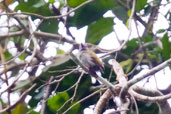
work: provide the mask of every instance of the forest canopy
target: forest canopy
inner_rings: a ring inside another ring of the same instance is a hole
[[[110,110],[112,114],[171,114],[170,104],[166,101],[171,97],[171,90],[170,85],[163,90],[159,89],[156,80],[153,87],[146,87],[145,84],[150,82],[151,78],[157,79],[156,72],[162,72],[163,78],[170,72],[171,64],[171,8],[171,2],[168,0],[82,0],[1,0],[0,3],[0,113],[7,114],[77,114],[86,113],[84,109],[88,109],[95,114],[101,114]],[[98,81],[92,83],[93,73],[81,63],[77,56],[80,50],[80,39],[86,34],[82,43],[87,46],[89,50],[95,52],[102,61],[104,66],[104,73],[100,76],[95,77]],[[112,49],[103,48],[99,45],[107,35],[111,35],[109,43],[104,44],[104,48],[112,44]],[[88,28],[81,34],[75,34],[74,30],[78,31],[84,27]],[[126,34],[125,27],[128,32],[126,37],[120,37],[120,34]],[[103,16],[110,12],[111,16]],[[145,80],[144,85],[138,84]],[[117,23],[119,22],[122,24],[123,28]],[[142,73],[145,68],[149,69]],[[165,27],[161,24],[166,23]],[[161,25],[157,29],[157,25]],[[114,38],[116,42],[112,42]],[[117,43],[119,46],[115,47]],[[160,19],[162,16],[162,22]]]

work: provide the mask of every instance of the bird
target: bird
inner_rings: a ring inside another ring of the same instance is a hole
[[[98,73],[96,73],[100,71],[102,74],[104,71],[104,66],[101,60],[97,57],[96,53],[89,49],[87,45],[81,43],[79,49],[80,47],[79,51],[78,58],[82,65],[83,64],[93,76],[97,78],[98,77]]]

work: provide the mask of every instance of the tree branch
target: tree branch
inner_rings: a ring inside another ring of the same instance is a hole
[[[26,32],[23,30],[22,30],[15,32],[11,32],[7,34],[1,35],[0,36],[0,40],[4,40],[6,38],[18,36],[24,35]]]
[[[123,93],[127,92],[130,87],[136,83],[149,76],[155,73],[164,68],[169,64],[171,63],[171,58],[169,59],[157,66],[153,68],[147,72],[143,74],[136,78],[129,80],[127,84],[122,88],[121,92]]]
[[[171,93],[167,94],[168,95],[163,95],[160,91],[156,90],[149,89],[145,88],[142,88],[137,86],[133,86],[133,88],[132,86],[130,90],[129,88],[129,93],[131,94],[138,99],[140,99],[142,101],[157,102],[166,102],[167,99],[171,98]]]
[[[152,10],[147,23],[145,27],[144,33],[143,33],[142,37],[145,37],[148,33],[152,33],[152,29],[154,24],[155,19],[157,18],[159,7],[161,3],[161,0],[159,0],[155,2],[158,4],[152,7]],[[159,3],[157,3],[157,2],[158,2]]]
[[[73,44],[77,44],[74,40],[70,40],[59,35],[45,32],[42,32],[38,31],[40,32],[36,31],[34,32],[35,36],[40,37],[45,39],[49,39],[50,38],[55,39],[59,41],[65,42]]]
[[[95,107],[94,112],[93,114],[102,114],[103,109],[106,103],[110,98],[112,94],[111,95],[111,91],[109,88],[106,92],[105,90],[105,94],[104,92],[103,94],[98,101]]]

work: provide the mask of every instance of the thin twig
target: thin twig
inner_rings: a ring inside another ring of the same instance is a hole
[[[60,75],[53,77],[56,79],[57,79],[59,80],[55,80],[47,84],[47,83],[42,85],[38,88],[35,90],[38,90],[47,85],[50,85],[61,82],[64,78],[70,74],[71,74],[77,70],[79,68],[77,67],[78,68],[74,69],[71,71],[65,74]],[[66,91],[69,89],[65,90]],[[59,79],[59,78],[60,78],[61,79]],[[61,93],[61,92],[60,91],[60,93]]]
[[[25,33],[25,32],[22,28],[22,30],[14,32],[11,32],[7,34],[1,34],[0,36],[0,40],[4,40],[6,38],[18,36],[24,35]]]
[[[37,17],[45,20],[52,19],[59,19],[59,18],[67,16],[81,7],[95,0],[89,0],[85,2],[84,2],[78,6],[74,8],[65,14],[64,15],[54,16],[45,16],[38,14],[27,12],[20,12],[22,13],[12,12],[4,14],[0,14],[0,16],[3,15],[22,15],[20,14],[31,16]]]
[[[141,63],[144,57],[144,53],[141,58],[136,65],[132,70],[133,71],[131,71],[126,75],[128,76],[132,74],[137,68]]]
[[[44,114],[45,113],[46,103],[47,100],[49,95],[50,89],[50,85],[49,84],[46,86],[46,90],[43,96],[42,104],[40,112],[40,114]],[[55,77],[51,76],[48,82],[49,83],[53,80],[53,78]]]
[[[111,54],[121,50],[122,48],[123,50],[123,48],[129,40],[131,36],[132,30],[131,26],[133,17],[135,12],[135,8],[136,0],[133,0],[133,6],[132,4],[131,14],[128,20],[129,24],[128,27],[129,31],[128,38],[124,41],[120,47],[116,49],[106,53],[101,57],[104,57]]]
[[[135,106],[136,114],[139,114],[139,110],[135,97],[131,94],[130,94],[133,100]]]
[[[67,103],[71,101],[72,102],[73,102],[76,95],[77,90],[79,83],[81,79],[84,74],[84,72],[82,72],[79,78],[75,84],[73,85],[68,89],[64,91],[62,92],[64,92],[68,91],[74,87],[75,87],[74,93],[72,97],[63,104],[57,111],[58,113],[61,109],[62,111],[62,109]]]
[[[2,65],[7,64],[13,61],[18,57],[24,53],[29,46],[30,42],[30,38],[28,42],[27,40],[27,43],[23,50],[21,51],[23,52],[21,52],[11,59],[6,62],[2,64],[1,62],[0,64]]]
[[[75,106],[80,103],[95,95],[99,93],[101,90],[97,90],[99,91],[96,91],[93,93],[83,98],[74,104],[70,107],[64,112],[62,113],[65,114]]]
[[[28,62],[23,69],[23,71],[17,76],[19,77],[16,77],[14,81],[10,84],[9,83],[9,87],[8,85],[7,88],[1,92],[0,91],[0,95],[5,92],[9,90],[11,87],[12,89],[12,87],[19,79],[24,73],[25,72],[28,65]]]
[[[70,102],[73,102],[76,95],[79,84],[84,74],[84,72],[82,72],[80,76],[79,77],[79,78],[75,84],[74,83],[75,87],[74,93],[72,97],[72,101]]]
[[[33,85],[28,89],[24,92],[23,93],[20,97],[14,104],[9,107],[3,108],[5,109],[0,110],[0,113],[2,113],[6,111],[10,110],[17,106],[19,103],[23,101],[26,96],[27,94],[28,96],[28,93],[37,85],[35,84]]]
[[[118,36],[114,27],[113,26],[113,30],[115,34],[116,38],[120,45],[122,44],[122,43]]]
[[[16,19],[20,26],[26,31],[28,31],[26,27],[21,21],[19,18],[14,16],[13,18]],[[5,7],[8,12],[12,13],[14,12],[10,9],[8,7],[5,1],[5,0],[2,2],[2,3],[4,7]],[[6,14],[7,14],[7,13],[6,12]]]
[[[0,54],[1,60],[3,64],[3,68],[4,66],[3,71],[5,76],[5,80],[4,80],[7,86],[9,86],[9,81],[8,83],[9,79],[7,75],[7,68],[6,64],[4,64],[6,60],[4,54],[4,50],[1,44],[0,45]],[[11,105],[10,98],[11,89],[10,88],[7,92],[8,104],[9,107]],[[11,110],[9,110],[8,113],[11,114]],[[5,48],[5,47],[4,46],[4,48]]]

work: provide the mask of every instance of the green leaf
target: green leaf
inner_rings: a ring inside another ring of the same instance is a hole
[[[15,8],[15,11],[18,11],[19,10],[23,12],[28,12],[40,14],[45,16],[49,16],[52,15],[52,14],[49,8],[49,3],[44,2],[44,0],[29,0],[26,2],[23,0],[22,0],[18,3],[20,4]]]
[[[53,33],[57,33],[58,27],[58,21],[56,20],[46,20],[42,22],[39,27],[40,30],[46,32]]]
[[[131,10],[128,10],[128,16],[132,15],[131,14]]]
[[[80,103],[79,103],[76,105],[69,111],[68,112],[67,114],[78,114],[78,112],[80,108]],[[71,106],[77,102],[78,101],[75,101],[71,104],[69,105]]]
[[[98,44],[104,36],[108,34],[113,31],[113,24],[114,26],[113,18],[102,18],[97,21],[98,22],[93,23],[88,26],[88,29],[86,37],[86,42],[96,44]]]
[[[165,34],[162,40],[163,48],[162,52],[165,60],[169,59],[170,57],[171,59],[171,42],[169,42],[168,34]]]
[[[60,5],[59,9],[64,6],[65,6],[65,0],[59,0],[57,1],[61,4]]]
[[[154,60],[157,59],[157,54],[152,53],[148,52],[147,55],[148,57]]]
[[[54,97],[48,99],[47,104],[49,108],[53,111],[55,111],[59,109],[69,98],[69,96],[67,92],[63,92],[63,93],[56,94],[56,96],[52,96]]]
[[[129,27],[130,22],[129,24],[129,17],[125,24],[127,28],[128,27]],[[131,14],[131,10],[128,10],[128,16],[130,17]]]
[[[59,49],[57,50],[58,52],[56,53],[60,54],[64,54],[65,52],[63,50]]]
[[[50,0],[47,2],[52,3],[56,2],[54,1],[56,0]]]
[[[67,0],[67,4],[71,7],[75,7],[81,4],[86,1],[88,0]]]
[[[74,26],[78,28],[78,29],[84,26],[88,25],[93,22],[101,18],[105,12],[111,9],[116,6],[117,6],[116,1],[110,0],[94,0],[94,1],[82,7],[75,11],[75,15],[72,17],[68,17],[67,27],[68,26]]]
[[[138,46],[139,46],[138,41],[137,39],[133,39],[129,41],[128,41],[126,45],[127,47],[127,48],[123,50],[123,53],[127,54],[128,55],[129,55],[135,51]]]
[[[116,5],[116,6],[112,8],[112,12],[116,15],[116,17],[123,21],[125,24],[128,19],[128,11],[126,9],[119,5]]]
[[[41,114],[38,112],[36,112],[32,110],[27,113],[29,114]]]
[[[23,103],[18,104],[16,108],[12,111],[12,114],[26,114],[28,109],[27,108],[27,104],[23,102]]]
[[[146,5],[148,6],[144,8],[144,12],[143,16],[147,16],[151,11],[152,10],[152,6],[149,4]]]
[[[161,29],[156,32],[160,34],[161,33],[163,33],[167,30],[163,29]]]
[[[32,97],[28,104],[29,104],[29,106],[33,108],[37,106],[37,105],[40,101],[40,98],[39,100],[35,99],[34,94],[35,96],[35,93],[30,95],[32,96]],[[40,87],[40,86],[39,85],[39,87]]]
[[[148,35],[146,36],[141,40],[145,42],[149,42],[153,41],[153,36],[152,35]]]
[[[142,10],[146,4],[147,2],[147,0],[136,0],[136,11],[138,12]]]
[[[31,84],[31,80],[29,79],[25,80],[23,80],[17,81],[14,88],[13,89],[14,91],[19,89],[23,89],[23,91],[28,88],[29,88]]]
[[[133,64],[133,60],[131,59],[127,59],[127,60],[120,62],[120,63],[122,67],[122,68],[126,69],[125,73],[128,73],[131,69]]]
[[[12,57],[11,53],[10,53],[6,50],[4,54],[5,58],[5,60],[7,60],[11,58]]]
[[[26,60],[24,59],[29,55],[26,53],[24,53],[20,56],[18,57],[22,60]]]
[[[45,76],[60,75],[60,74],[55,73],[57,72],[49,72],[49,70],[52,71],[56,71],[58,68],[58,70],[62,70],[66,68],[66,66],[73,66],[74,62],[73,64],[73,61],[70,60],[70,58],[69,54],[62,54],[64,55],[60,55],[56,56],[56,57],[52,62],[52,63],[44,68],[43,71],[42,75]]]

